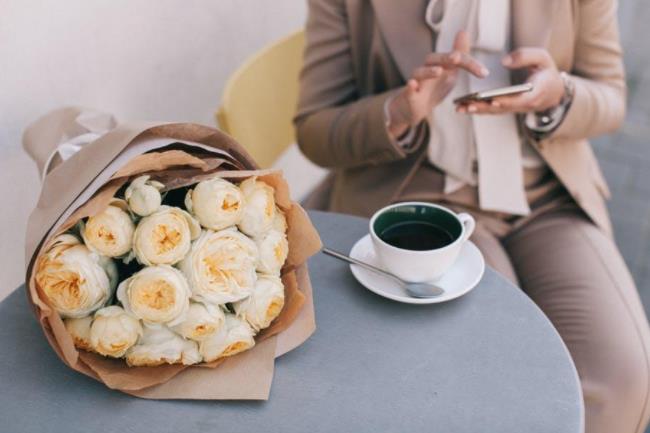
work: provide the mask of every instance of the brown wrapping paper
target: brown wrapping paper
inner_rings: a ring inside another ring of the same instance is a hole
[[[26,240],[26,276],[28,297],[50,345],[67,366],[102,382],[107,386],[144,398],[171,399],[267,399],[270,391],[275,358],[302,344],[315,330],[313,301],[306,260],[321,248],[319,236],[303,209],[290,200],[289,189],[280,172],[269,170],[259,170],[250,155],[230,137],[213,128],[192,124],[148,124],[121,125],[89,144],[65,162],[60,162],[45,176],[38,204],[29,219]],[[277,205],[285,211],[288,225],[289,256],[281,274],[285,287],[285,306],[278,319],[256,337],[257,343],[253,349],[222,361],[194,366],[170,365],[155,367],[128,367],[124,361],[105,358],[96,354],[77,350],[58,315],[49,308],[35,283],[33,272],[35,261],[55,236],[71,227],[80,219],[101,212],[120,188],[132,178],[143,173],[161,180],[171,189],[185,186],[215,175],[231,180],[238,181],[254,175],[275,188]],[[62,109],[38,120],[25,132],[25,146],[42,171],[44,162],[61,138],[73,136],[78,128],[73,117],[84,111],[76,109]],[[94,191],[91,199],[76,208],[64,222],[58,220],[101,172],[136,140],[144,138],[164,138],[200,143],[226,153],[215,154],[180,144],[156,150],[134,157],[110,175],[110,179]],[[48,151],[39,148],[40,141]]]

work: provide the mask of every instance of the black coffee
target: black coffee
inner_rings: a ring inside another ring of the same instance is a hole
[[[430,250],[440,248],[450,244],[454,241],[454,237],[446,230],[439,226],[429,222],[417,221],[403,221],[389,226],[380,233],[379,237],[387,243],[398,248],[413,250]]]

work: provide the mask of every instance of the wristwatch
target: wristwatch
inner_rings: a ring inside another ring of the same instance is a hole
[[[548,136],[557,129],[564,119],[573,101],[575,90],[575,86],[573,81],[568,73],[561,71],[560,76],[564,85],[564,94],[559,104],[541,112],[532,112],[525,115],[524,123],[531,136],[538,141]]]

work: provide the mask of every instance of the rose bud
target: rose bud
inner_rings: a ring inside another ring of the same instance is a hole
[[[102,255],[109,257],[119,257],[125,255],[131,251],[135,226],[128,212],[126,203],[122,200],[115,199],[111,203],[105,210],[96,215],[89,217],[85,223],[81,225],[81,234],[86,245],[90,250]]]
[[[247,321],[254,330],[257,331],[268,327],[271,323],[280,313],[284,305],[284,285],[278,276],[259,274],[255,287],[251,295],[247,298],[233,305],[237,316]]]
[[[272,229],[256,240],[258,248],[259,254],[257,265],[258,272],[276,275],[279,275],[282,267],[287,259],[289,247],[286,235],[282,232]]]
[[[285,214],[280,208],[276,206],[275,216],[272,225],[272,229],[286,234],[288,227]]]
[[[222,309],[218,306],[191,302],[188,312],[184,321],[174,327],[173,330],[185,338],[197,341],[204,340],[214,333],[219,331],[223,325],[225,320],[225,315]]]
[[[129,314],[121,307],[115,305],[101,308],[96,312],[90,330],[90,340],[92,348],[98,353],[102,355],[117,358],[122,357],[130,347],[134,345],[142,334],[142,328],[139,321]]]
[[[66,329],[72,338],[75,346],[80,349],[91,351],[93,351],[90,340],[90,329],[93,319],[93,315],[80,318],[71,318],[63,320]]]
[[[219,230],[236,225],[240,221],[244,205],[242,193],[237,186],[221,178],[213,178],[198,183],[193,190],[189,190],[185,198],[185,203],[186,207],[197,219],[203,227],[214,230]]]
[[[147,216],[158,210],[162,202],[161,191],[165,185],[157,181],[149,180],[151,176],[144,175],[138,177],[132,181],[125,191],[125,198],[131,210],[136,214],[142,216]]]
[[[232,314],[226,314],[225,324],[220,331],[212,335],[199,343],[199,350],[205,362],[210,362],[225,357],[231,356],[249,349],[255,345],[254,337],[255,333],[248,323]]]
[[[125,356],[128,366],[156,366],[164,364],[178,364],[191,365],[201,362],[202,359],[196,342],[185,339],[164,326],[159,326],[145,325],[143,328],[143,334],[136,345],[130,348]]]
[[[238,227],[242,232],[254,238],[262,235],[269,230],[272,226],[276,216],[276,208],[274,194],[274,189],[270,186],[263,182],[257,181],[255,177],[251,177],[240,184],[240,188],[244,196],[245,201],[245,205],[241,221],[239,222]]]

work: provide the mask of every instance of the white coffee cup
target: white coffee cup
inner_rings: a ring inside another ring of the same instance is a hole
[[[370,221],[370,232],[376,253],[384,269],[406,281],[415,282],[433,281],[441,277],[456,261],[463,245],[473,233],[475,226],[475,219],[467,213],[456,213],[449,209],[439,205],[423,202],[405,202],[395,204],[382,208],[374,214]],[[409,249],[392,245],[381,238],[388,228],[408,222],[430,224],[448,233],[450,242],[442,246],[430,249]]]

